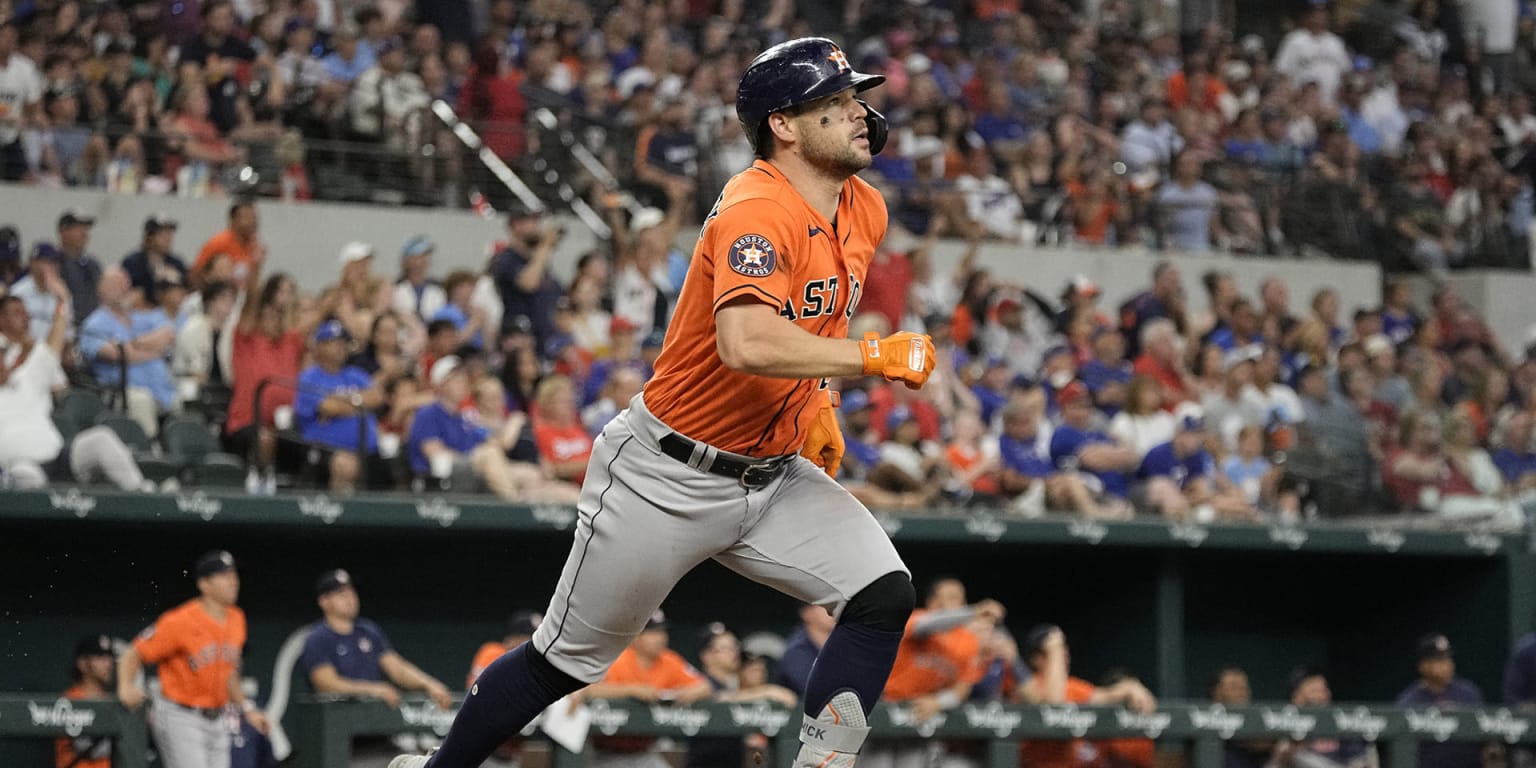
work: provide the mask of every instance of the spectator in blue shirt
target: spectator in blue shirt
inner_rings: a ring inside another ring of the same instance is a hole
[[[1196,522],[1209,522],[1218,516],[1251,519],[1255,513],[1242,494],[1216,472],[1212,456],[1205,450],[1206,428],[1204,417],[1197,405],[1185,404],[1175,414],[1176,423],[1174,439],[1149,449],[1136,474],[1137,484],[1132,490],[1132,498],[1137,507],[1177,520],[1192,519]]]
[[[1500,433],[1499,447],[1491,458],[1503,476],[1506,487],[1514,490],[1517,496],[1536,489],[1536,451],[1532,451],[1532,418],[1528,411],[1514,411],[1506,420]]]
[[[1209,343],[1214,344],[1225,352],[1262,343],[1260,315],[1252,302],[1245,298],[1237,298],[1230,305],[1228,323],[1214,330],[1209,337]]]
[[[1001,485],[1003,492],[1015,498],[1012,507],[1025,514],[1040,514],[1047,506],[1080,510],[1095,508],[1093,493],[1077,472],[1059,472],[1051,459],[1050,440],[1042,438],[1040,427],[1044,415],[1045,403],[1044,391],[1037,385],[1016,392],[1002,410],[1002,434],[999,439],[999,456],[1002,464]]]
[[[122,385],[124,366],[127,374],[128,413],[151,436],[157,434],[159,417],[176,406],[176,388],[166,361],[176,341],[176,328],[161,310],[134,310],[135,299],[127,273],[120,268],[112,268],[103,275],[97,291],[100,304],[85,320],[81,327],[79,345],[82,355],[92,363],[92,372],[99,383],[111,387]]]
[[[408,661],[395,651],[381,628],[373,621],[359,617],[360,601],[352,579],[346,570],[335,569],[322,573],[317,582],[317,599],[323,618],[314,624],[306,638],[300,660],[316,692],[377,699],[394,708],[400,701],[400,689],[424,691],[440,708],[449,709],[454,701],[446,686]]]
[[[1139,458],[1134,448],[1119,445],[1108,435],[1094,426],[1095,412],[1087,387],[1080,381],[1073,381],[1058,392],[1057,399],[1063,422],[1054,430],[1050,443],[1050,457],[1055,468],[1065,474],[1075,475],[1087,489],[1088,493],[1069,497],[1076,511],[1088,517],[1103,519],[1121,519],[1130,517],[1132,510],[1126,500],[1129,490],[1128,472],[1137,466]]]
[[[313,338],[312,358],[315,362],[300,374],[294,410],[302,436],[307,441],[332,449],[329,465],[331,490],[347,494],[354,489],[364,458],[377,452],[377,423],[374,413],[385,401],[384,387],[360,368],[345,365],[350,337],[339,321],[329,320],[318,327]],[[366,422],[359,423],[359,412],[365,414]],[[358,455],[361,434],[363,456]]]
[[[1419,679],[1400,694],[1395,704],[1400,707],[1435,707],[1441,709],[1480,706],[1484,700],[1479,688],[1468,680],[1455,676],[1456,670],[1452,647],[1446,635],[1432,634],[1420,639],[1418,645],[1418,668]],[[1441,768],[1478,768],[1482,765],[1481,745],[1473,742],[1458,741],[1438,742],[1426,739],[1419,742],[1419,765]]]
[[[366,71],[374,66],[376,60],[371,51],[364,49],[359,45],[357,31],[349,26],[337,30],[332,39],[334,51],[321,60],[332,83],[349,85]]]

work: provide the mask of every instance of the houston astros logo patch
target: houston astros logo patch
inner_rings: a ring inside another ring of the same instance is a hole
[[[735,271],[748,277],[763,277],[772,273],[775,267],[776,254],[770,241],[761,235],[749,234],[741,237],[734,242],[728,254],[729,265]]]

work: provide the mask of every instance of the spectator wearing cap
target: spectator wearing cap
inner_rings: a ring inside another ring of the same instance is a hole
[[[1275,758],[1282,764],[1336,766],[1343,768],[1364,768],[1369,765],[1377,765],[1374,747],[1357,738],[1340,739],[1315,739],[1303,742],[1283,741],[1276,747]],[[1330,687],[1323,671],[1312,667],[1301,667],[1291,673],[1290,680],[1290,703],[1299,707],[1326,707],[1333,703]]]
[[[101,264],[92,256],[87,253],[91,230],[95,222],[95,218],[77,208],[69,208],[58,219],[58,265],[59,273],[70,293],[74,318],[86,318],[98,305],[97,287],[103,275]]]
[[[116,656],[111,638],[104,634],[94,634],[82,638],[76,645],[70,670],[71,684],[61,695],[69,700],[110,699],[115,692],[114,662]],[[95,736],[80,736],[73,738],[60,738],[55,740],[55,768],[111,768],[112,741],[109,737]]]
[[[235,267],[234,277],[237,281],[241,279],[249,265],[265,255],[266,248],[259,238],[259,215],[254,201],[244,200],[232,203],[228,210],[228,227],[214,235],[203,244],[193,265],[193,271],[202,274],[210,260],[217,254],[227,254]]]
[[[160,305],[157,284],[163,280],[174,279],[184,286],[189,284],[188,270],[184,262],[172,252],[174,238],[178,228],[178,222],[163,213],[156,213],[145,220],[143,228],[143,240],[139,249],[127,255],[122,261],[121,266],[128,274],[133,288],[140,292],[139,300],[141,309]]]
[[[377,62],[354,80],[348,99],[349,127],[354,138],[387,144],[396,149],[407,149],[421,139],[423,111],[431,102],[421,78],[406,68],[407,61],[403,43],[398,37],[388,37],[377,43]]]
[[[1020,655],[1031,672],[1030,679],[1017,689],[1015,699],[1024,703],[1053,705],[1082,704],[1122,707],[1134,713],[1148,713],[1156,709],[1156,699],[1144,685],[1133,677],[1123,677],[1113,684],[1101,687],[1070,674],[1070,653],[1062,628],[1042,623],[1029,629],[1020,640]],[[1022,741],[1019,750],[1019,765],[1058,768],[1099,763],[1141,765],[1144,757],[1151,766],[1150,743],[1143,740],[1125,739],[1102,742],[1070,741]]]
[[[160,689],[155,698],[151,729],[163,765],[167,768],[229,768],[231,739],[224,717],[227,704],[240,708],[247,723],[263,734],[268,730],[267,717],[244,695],[240,680],[241,661],[246,640],[246,617],[237,604],[240,586],[235,560],[229,552],[216,549],[198,558],[192,571],[199,595],[162,614],[123,651],[117,670],[117,697],[130,712],[140,709],[147,697],[138,680],[145,664],[157,665]]]
[[[1217,518],[1240,520],[1252,518],[1254,511],[1238,489],[1233,488],[1216,470],[1214,460],[1205,449],[1206,429],[1205,419],[1197,406],[1186,405],[1175,412],[1175,433],[1173,439],[1152,448],[1141,461],[1130,496],[1139,510],[1150,511],[1170,519],[1209,522]]]
[[[700,663],[699,668],[712,688],[713,700],[721,702],[767,701],[792,710],[798,703],[798,695],[785,687],[771,683],[749,684],[743,679],[744,653],[736,635],[721,622],[710,622],[703,631],[698,656]],[[689,740],[685,768],[716,768],[720,766],[737,766],[743,764],[747,739],[741,736],[722,736],[718,737],[696,737]]]
[[[1229,708],[1244,708],[1252,705],[1252,692],[1248,675],[1243,668],[1233,665],[1224,665],[1214,674],[1208,687],[1208,692],[1213,703]],[[1268,765],[1275,745],[1272,740],[1229,740],[1223,743],[1223,768],[1263,768]]]
[[[29,169],[21,138],[23,128],[42,125],[44,120],[41,104],[45,83],[42,75],[32,60],[18,51],[19,23],[14,16],[0,18],[0,112],[6,116],[0,123],[0,180],[20,181],[26,178]]]
[[[1026,514],[1044,513],[1047,504],[1066,499],[1082,491],[1071,487],[1071,483],[1082,484],[1075,476],[1058,474],[1050,459],[1048,438],[1043,438],[1041,426],[1044,422],[1045,400],[1044,392],[1037,386],[1031,386],[1015,394],[1001,410],[1001,435],[999,439],[999,451],[1001,467],[1000,486],[1003,493],[1014,498],[1012,508]],[[1061,507],[1071,502],[1062,501]]]
[[[940,489],[941,474],[945,465],[940,448],[933,442],[924,439],[921,425],[914,411],[904,405],[897,405],[889,410],[885,417],[885,438],[879,446],[879,462],[870,472],[868,478],[871,484],[892,493],[915,495],[921,504],[935,499]]]
[[[371,377],[362,369],[345,364],[351,337],[338,321],[332,320],[319,325],[314,334],[311,355],[314,362],[299,375],[294,407],[297,423],[305,440],[330,451],[329,463],[330,487],[333,491],[350,493],[359,479],[363,462],[377,451],[377,421],[374,413],[386,400],[380,377]]]
[[[1052,346],[1054,312],[1047,302],[1028,292],[1021,296],[1014,292],[1005,292],[994,302],[992,315],[981,330],[981,348],[984,354],[1005,360],[1015,376],[1035,376],[1044,360],[1042,353]]]
[[[316,583],[317,602],[323,617],[313,625],[305,638],[300,662],[316,692],[378,699],[393,707],[400,703],[400,689],[424,691],[442,709],[449,709],[454,701],[446,686],[404,658],[396,651],[383,631],[374,621],[360,617],[360,600],[352,577],[344,568],[322,572]]]
[[[445,278],[441,291],[446,295],[446,303],[429,317],[430,321],[447,320],[453,323],[458,335],[458,346],[469,345],[480,350],[486,349],[485,335],[489,329],[484,311],[478,307],[473,306],[471,301],[477,279],[473,273],[466,270],[456,270]]]
[[[375,254],[374,246],[360,241],[350,241],[342,247],[338,256],[340,271],[338,282],[326,291],[331,303],[331,316],[340,322],[352,338],[368,338],[375,316],[388,310],[392,301],[392,291],[388,290],[383,280],[375,276],[372,271]]]
[[[447,296],[443,286],[431,277],[431,264],[435,249],[435,243],[425,235],[417,235],[406,240],[401,249],[401,274],[394,287],[393,307],[402,317],[412,317],[423,324],[431,320],[447,302]]]
[[[158,434],[159,417],[177,407],[176,387],[170,373],[168,359],[176,340],[176,327],[163,312],[135,309],[135,300],[127,272],[117,267],[108,270],[101,278],[99,287],[100,305],[81,324],[78,346],[84,359],[90,362],[95,381],[110,387],[125,386],[128,414],[143,427],[146,434],[152,436]]]
[[[408,458],[413,475],[424,482],[463,484],[466,491],[474,486],[466,481],[478,479],[500,498],[510,501],[560,501],[574,504],[575,496],[566,485],[546,482],[543,469],[536,464],[513,460],[508,456],[517,446],[526,424],[525,418],[507,419],[498,425],[482,424],[474,412],[462,410],[462,404],[470,399],[472,393],[469,373],[458,357],[450,355],[440,359],[432,366],[429,378],[436,400],[416,410],[407,441]]]
[[[713,694],[713,688],[708,679],[669,646],[668,624],[664,613],[658,609],[649,618],[642,629],[615,661],[601,681],[586,688],[582,696],[588,699],[631,699],[649,703],[666,702],[685,705],[706,699]],[[663,768],[668,763],[653,751],[656,739],[648,737],[593,737],[593,768]]]
[[[1418,679],[1404,690],[1395,700],[1398,707],[1433,707],[1442,710],[1481,706],[1483,702],[1482,692],[1474,683],[1455,675],[1456,667],[1452,645],[1444,634],[1430,634],[1419,639],[1417,645],[1417,665]],[[1449,768],[1479,768],[1483,765],[1480,745],[1472,742],[1439,742],[1424,739],[1419,746],[1419,765]]]
[[[665,212],[654,207],[640,210],[629,223],[633,241],[622,249],[615,265],[612,286],[614,315],[625,318],[637,328],[637,337],[643,337],[654,328],[666,328],[671,303],[675,297],[689,257],[673,247],[682,213],[681,203],[675,201]],[[681,264],[684,269],[674,271],[673,266]]]
[[[75,335],[73,306],[68,288],[62,278],[60,264],[62,258],[57,248],[49,243],[37,243],[32,250],[28,261],[26,273],[9,289],[8,294],[21,300],[26,309],[29,318],[31,335],[35,338],[48,338],[58,307],[62,306],[65,314],[65,340],[73,340]]]
[[[234,311],[238,293],[232,282],[212,281],[205,284],[200,292],[200,311],[185,320],[177,334],[172,356],[171,371],[178,381],[182,399],[192,399],[207,386],[227,387],[233,380],[233,361]]]
[[[610,321],[609,334],[610,343],[608,356],[594,360],[585,380],[583,391],[583,405],[596,402],[610,378],[619,370],[630,370],[640,375],[642,382],[650,379],[654,372],[650,365],[641,357],[637,339],[639,328],[623,315],[615,314]]]
[[[1070,484],[1071,492],[1065,500],[1070,503],[1072,510],[1086,517],[1098,519],[1128,518],[1133,511],[1126,499],[1129,493],[1129,473],[1137,467],[1141,458],[1133,447],[1121,445],[1095,425],[1096,414],[1086,385],[1075,379],[1056,394],[1062,422],[1053,430],[1049,447],[1051,462],[1059,473],[1076,476],[1077,481]]]
[[[1236,450],[1238,433],[1249,427],[1262,427],[1268,422],[1268,410],[1252,386],[1254,366],[1261,350],[1255,347],[1240,347],[1227,352],[1221,357],[1222,384],[1219,388],[1205,393],[1200,403],[1207,422],[1225,452]]]
[[[553,315],[556,302],[562,293],[561,287],[550,272],[550,261],[562,235],[558,223],[543,223],[541,212],[516,206],[508,215],[509,239],[491,259],[489,271],[504,308],[501,333],[505,335],[512,332],[520,317],[527,323],[533,335],[536,349],[543,349],[544,342],[554,334]]]

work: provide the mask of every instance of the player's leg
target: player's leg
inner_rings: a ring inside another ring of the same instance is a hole
[[[735,540],[747,509],[735,481],[703,474],[660,453],[646,430],[629,426],[632,420],[621,416],[610,423],[596,443],[578,506],[579,515],[574,544],[544,619],[531,641],[495,660],[476,680],[440,749],[429,764],[434,768],[474,768],[554,701],[600,678],[684,574]]]
[[[799,599],[839,611],[839,619],[812,668],[803,700],[806,723],[801,732],[802,747],[794,766],[849,766],[861,748],[868,730],[866,717],[883,690],[916,597],[909,574],[881,526],[855,498],[808,461],[796,460],[770,486],[751,495],[748,528],[739,543],[715,558],[731,569]]]
[[[206,754],[202,747],[202,720],[199,715],[182,709],[162,698],[157,698],[149,721],[156,749],[165,768],[200,768]]]
[[[230,768],[232,760],[231,752],[232,740],[230,731],[223,718],[211,720],[204,719],[202,725],[204,752],[203,758],[200,764],[209,768]]]

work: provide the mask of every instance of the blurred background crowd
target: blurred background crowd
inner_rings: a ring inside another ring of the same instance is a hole
[[[850,447],[842,479],[873,507],[1004,508],[1029,516],[1051,508],[1110,520],[1142,512],[1201,522],[1403,512],[1514,525],[1536,477],[1531,408],[1536,362],[1508,354],[1475,310],[1444,282],[1426,299],[1397,276],[1473,267],[1526,267],[1536,120],[1529,102],[1536,23],[1517,0],[1292,3],[1242,11],[1228,2],[927,2],[796,7],[792,2],[624,2],[608,5],[478,0],[432,2],[0,2],[0,169],[9,180],[230,199],[228,229],[203,243],[181,241],[169,216],[149,217],[140,243],[92,241],[92,216],[81,209],[0,229],[0,282],[18,312],[5,341],[13,369],[46,348],[60,375],[16,376],[19,413],[73,382],[51,421],[60,441],[0,447],[0,466],[13,485],[102,478],[127,488],[235,478],[255,493],[291,486],[445,489],[530,501],[573,500],[593,437],[650,376],[690,256],[684,243],[722,183],[751,159],[733,110],[735,80],[746,61],[768,43],[813,32],[842,38],[856,67],[888,77],[869,97],[893,120],[892,143],[865,175],[886,192],[894,224],[865,285],[853,331],[927,330],[941,345],[941,367],[923,392],[850,381],[841,410]],[[259,223],[263,197],[465,206],[506,215],[507,232],[476,271],[440,270],[430,231],[403,243],[355,241],[341,250],[334,285],[302,287],[276,267],[299,254],[267,254]],[[1014,285],[977,264],[976,247],[994,241],[1031,249],[1064,243],[1185,253],[1219,249],[1276,257],[1274,275],[1248,296],[1221,270],[1199,274],[1205,297],[1185,296],[1179,263],[1134,256],[1147,289],[1112,306],[1085,276],[1057,285]],[[1283,260],[1318,256],[1372,260],[1388,275],[1380,306],[1343,306],[1334,290],[1291,296]],[[567,232],[541,208],[583,208],[609,236],[565,271],[551,261]],[[531,191],[519,196],[451,131],[461,118]],[[941,238],[969,246],[953,271],[931,257]]]

